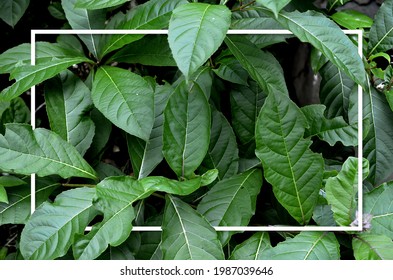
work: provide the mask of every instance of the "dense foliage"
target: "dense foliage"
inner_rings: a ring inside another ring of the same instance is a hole
[[[31,65],[31,44],[25,43],[10,47],[0,55],[0,73],[5,78],[0,96],[0,230],[5,236],[0,241],[0,259],[354,259],[393,259],[393,184],[390,180],[393,170],[393,100],[391,54],[393,46],[393,0],[385,0],[374,19],[361,13],[340,9],[347,1],[329,0],[326,8],[313,5],[312,1],[281,0],[229,1],[150,0],[146,1],[109,0],[62,0],[46,4],[55,24],[45,22],[45,28],[75,29],[168,30],[168,35],[118,34],[37,36],[35,65]],[[216,226],[358,226],[358,183],[363,186],[363,231],[307,232],[251,232],[215,231]],[[5,0],[0,3],[0,19],[15,28],[29,6],[29,0]],[[363,89],[363,161],[358,163],[358,85]],[[227,35],[231,29],[286,29],[292,33],[277,35]],[[358,55],[357,36],[344,34],[343,29],[364,29],[363,58]],[[36,86],[36,129],[31,126],[29,95],[32,86]],[[36,174],[35,212],[30,216],[30,176]],[[162,232],[133,231],[133,226],[162,226]],[[359,164],[363,173],[364,182],[358,182]],[[7,32],[7,36],[19,36],[16,30]]]

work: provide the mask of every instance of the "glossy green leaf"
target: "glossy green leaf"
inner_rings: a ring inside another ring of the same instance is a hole
[[[388,237],[383,235],[366,234],[362,234],[354,237],[352,242],[354,254],[356,260],[393,260],[393,243],[392,239]]]
[[[179,68],[187,79],[200,67],[206,62],[215,51],[219,48],[223,41],[229,28],[231,13],[229,9],[223,5],[213,5],[202,3],[190,3],[176,8],[173,12],[169,25],[168,36],[169,45],[172,51],[173,56]]]
[[[239,61],[241,65],[245,68],[253,79],[258,83],[262,90],[268,94],[273,93],[281,93],[288,94],[284,77],[283,71],[279,63],[271,53],[261,50],[251,42],[239,35],[231,35],[226,37],[225,42],[226,44],[233,54]]]
[[[10,175],[5,175],[0,177],[0,185],[6,187],[14,187],[23,185],[27,184],[25,181],[17,177]]]
[[[75,148],[53,132],[43,128],[38,128],[33,131],[30,125],[24,124],[7,124],[5,135],[0,135],[0,167],[3,171],[14,172],[21,174],[29,175],[36,172],[38,176],[46,176],[56,174],[64,178],[68,178],[74,176],[96,179],[95,171],[91,167],[76,150]]]
[[[29,5],[30,1],[31,0],[2,0],[0,3],[0,18],[9,25],[14,28],[15,26],[24,14]]]
[[[269,233],[265,232],[257,232],[248,239],[242,243],[237,245],[234,250],[233,250],[229,259],[232,260],[260,260],[265,250],[271,248]]]
[[[0,203],[10,204],[9,203],[9,202],[6,189],[5,190],[4,186],[0,185]]]
[[[214,185],[206,194],[198,205],[197,211],[202,214],[209,223],[213,226],[247,226],[249,223],[256,210],[256,200],[262,186],[262,173],[257,168],[241,174],[239,174],[223,180]],[[234,232],[220,232],[218,235],[223,245],[227,243]]]
[[[379,9],[375,17],[374,23],[370,30],[369,44],[368,46],[369,50],[368,53],[369,55],[373,54],[377,52],[384,52],[393,48],[393,0],[385,0],[382,5]]]
[[[8,204],[0,203],[0,225],[9,224],[25,224],[30,216],[31,212],[31,191],[30,186],[23,185],[7,189],[8,194],[9,202]],[[36,178],[36,190],[35,195],[36,201],[36,205],[40,205],[47,200],[54,190],[58,188],[60,184],[49,178]]]
[[[386,181],[389,176],[393,173],[393,153],[390,152],[393,150],[393,112],[391,111],[384,95],[378,92],[373,88],[364,91],[363,100],[364,107],[363,112],[364,118],[370,119],[370,125],[369,132],[363,143],[363,156],[370,162],[370,176],[367,178],[375,187]]]
[[[176,63],[172,56],[167,39],[166,35],[150,35],[143,38],[126,46],[116,53],[110,59],[110,61],[122,62],[131,64],[138,63],[143,65],[156,66],[176,66]]]
[[[307,224],[311,217],[318,198],[318,193],[322,183],[324,164],[322,156],[314,153],[310,150],[311,140],[303,138],[304,132],[307,125],[307,120],[295,103],[289,99],[289,97],[281,93],[276,93],[268,96],[260,112],[256,126],[256,154],[262,162],[266,179],[273,187],[273,191],[276,197],[283,207],[301,224]]]
[[[128,133],[146,140],[148,139],[154,122],[154,102],[153,91],[146,81],[140,76],[124,69],[107,66],[103,66],[98,69],[93,82],[92,97],[94,104],[101,113],[113,123]]]
[[[302,111],[306,118],[308,123],[309,127],[306,131],[305,136],[318,136],[322,140],[327,141],[332,147],[338,142],[340,142],[346,146],[357,146],[358,142],[358,129],[357,124],[349,124],[344,120],[342,116],[339,116],[331,119],[327,119],[324,115],[325,109],[326,109],[325,105],[314,104],[302,107]]]
[[[64,10],[68,22],[73,29],[80,30],[104,29],[105,25],[106,15],[104,10],[88,10],[84,8],[80,8],[74,7],[78,0],[62,0],[62,6]],[[99,48],[99,40],[101,35],[87,34],[89,35],[77,35],[82,40],[94,57],[98,58],[101,52]]]
[[[64,71],[58,76],[52,79],[46,84],[45,93],[46,108],[50,124],[52,130],[69,143],[74,146],[81,155],[84,155],[91,144],[94,136],[95,126],[93,122],[87,113],[92,105],[92,101],[90,95],[90,91],[82,80],[81,80],[70,71]]]
[[[373,25],[373,20],[368,16],[360,12],[353,10],[344,10],[336,13],[332,15],[332,19],[337,23],[342,26],[348,29],[369,28]]]
[[[161,249],[163,253],[163,259],[172,260],[223,260],[224,256],[221,244],[218,239],[217,234],[213,227],[202,216],[186,203],[175,197],[167,195],[166,200],[166,204],[164,212],[164,217],[162,225],[162,238]]]
[[[259,4],[267,8],[273,12],[276,18],[278,17],[278,13],[287,5],[292,1],[290,0],[256,0],[257,4]]]
[[[358,159],[350,156],[344,163],[341,170],[337,176],[328,178],[325,186],[326,198],[331,207],[335,221],[340,226],[349,226],[355,218],[355,214],[358,208],[357,199],[358,187]],[[366,173],[365,178],[368,173],[368,161],[363,160],[363,165]]]
[[[242,67],[238,60],[237,60],[233,57],[225,57],[216,62],[220,65],[219,66],[218,68],[213,70],[217,75],[218,76],[224,80],[230,81],[230,82],[247,86],[248,84],[248,74],[246,70]]]
[[[314,73],[319,73],[321,68],[328,62],[328,60],[319,50],[314,47],[313,47],[311,51],[310,58],[310,63]]]
[[[170,95],[174,90],[170,85],[166,84],[165,85],[156,87],[154,95],[154,103],[155,118],[153,127],[148,141],[144,141],[136,137],[129,135],[127,137],[128,152],[130,156],[133,169],[136,177],[140,179],[148,176],[154,169],[164,158],[162,153],[163,143],[163,127],[164,117],[163,112]]]
[[[328,62],[325,66],[321,68],[320,73],[322,78],[321,82],[320,97],[322,103],[326,105],[327,109],[325,113],[327,118],[333,118],[339,116],[346,116],[348,111],[349,101],[349,97],[351,93],[353,88],[355,88],[355,84],[344,72],[339,69],[332,63]]]
[[[187,84],[183,81],[176,89],[169,99],[166,107],[164,111],[163,150],[163,154],[166,160],[172,169],[178,176],[185,177],[190,177],[203,160],[209,148],[210,128],[210,110],[207,99],[198,84],[194,83]]]
[[[11,78],[15,78],[16,82],[12,85],[4,89],[0,94],[0,100],[10,100],[20,95],[31,88],[31,87],[40,83],[48,79],[53,77],[64,70],[73,65],[76,64],[89,61],[89,59],[82,57],[65,57],[40,64],[23,66],[16,68],[11,74]]]
[[[15,98],[10,101],[0,101],[0,129],[1,133],[4,133],[5,128],[4,127],[5,124],[10,123],[27,123],[30,121],[31,113],[25,102],[22,98],[18,97],[16,98]]]
[[[132,9],[116,23],[114,25],[113,29],[123,29],[127,30],[134,29],[138,30],[149,29],[153,30],[167,28],[173,10],[177,7],[189,3],[185,0],[151,0]],[[110,35],[101,37],[100,46],[102,52],[101,57],[130,43],[138,40],[144,36],[142,35]]]
[[[92,230],[86,235],[79,235],[73,247],[74,257],[77,259],[95,259],[106,249],[108,245],[117,246],[124,242],[128,237],[132,229],[132,221],[135,217],[133,203],[149,196],[154,192],[157,191],[181,195],[186,195],[194,191],[200,187],[201,178],[200,177],[187,181],[180,182],[161,177],[148,177],[140,180],[136,180],[128,176],[121,176],[117,177],[109,177],[99,183],[96,188],[96,196],[94,200],[95,207],[105,214],[103,221],[93,226]],[[116,229],[115,233],[112,229]]]
[[[369,193],[364,194],[364,209],[363,213],[367,213],[372,215],[371,226],[371,233],[376,234],[380,234],[385,235],[392,239],[393,239],[393,203],[392,205],[393,197],[393,182],[383,184]]]
[[[277,19],[283,26],[288,29],[303,42],[308,42],[321,51],[330,61],[351,78],[355,82],[364,87],[366,86],[366,74],[362,60],[358,54],[357,48],[352,42],[335,23],[323,15],[323,14],[312,11],[301,13],[297,11],[289,12],[281,11]]]
[[[208,151],[202,163],[202,165],[208,169],[218,169],[219,173],[218,176],[219,180],[230,177],[236,174],[238,170],[238,160],[239,160],[237,144],[235,135],[232,128],[223,114],[215,109],[212,109],[212,124],[210,138],[210,142]]]
[[[78,188],[72,190],[66,191],[57,196],[54,203],[46,202],[36,209],[24,228],[21,235],[20,248],[21,252],[25,259],[33,259],[37,260],[50,259],[54,259],[65,255],[73,242],[76,234],[83,232],[88,224],[97,213],[97,210],[93,207],[92,200],[95,193],[95,189],[85,188]],[[57,223],[50,223],[51,220]]]
[[[288,239],[280,243],[275,247],[266,250],[262,255],[262,259],[267,260],[340,260],[340,253],[339,244],[334,234],[325,232],[308,232],[304,231],[297,235],[292,239]]]
[[[129,0],[82,0],[76,0],[75,4],[75,8],[82,8],[90,10],[98,9],[102,9],[116,6],[128,2]]]

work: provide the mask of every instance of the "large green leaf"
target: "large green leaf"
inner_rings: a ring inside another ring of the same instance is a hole
[[[392,239],[383,235],[366,234],[362,234],[354,237],[352,242],[354,254],[356,260],[393,260],[393,243]]]
[[[391,111],[384,95],[379,93],[373,88],[364,91],[363,100],[364,107],[363,111],[364,117],[370,119],[370,127],[369,132],[363,143],[363,156],[369,161],[370,167],[370,175],[368,179],[374,186],[378,186],[388,178],[393,172],[393,165],[391,164],[393,161],[393,112]]]
[[[24,124],[7,124],[5,135],[0,135],[0,167],[3,171],[14,172],[29,175],[36,172],[38,176],[44,176],[56,174],[64,178],[68,178],[74,176],[96,179],[95,171],[91,167],[76,150],[75,148],[53,132],[43,128],[38,128],[33,131],[30,125]]]
[[[141,39],[126,46],[116,53],[110,58],[110,61],[122,62],[131,64],[138,63],[143,65],[156,66],[176,66],[176,63],[172,56],[167,39],[166,35],[148,35]]]
[[[7,191],[9,202],[8,204],[0,203],[0,225],[7,224],[25,224],[30,216],[31,212],[31,191],[30,186],[26,185],[11,188]],[[54,190],[60,186],[60,184],[49,178],[36,178],[36,190],[35,195],[36,201],[36,205],[40,205],[47,200]]]
[[[292,1],[290,0],[256,0],[257,3],[263,6],[264,6],[273,12],[276,18],[278,17],[278,13],[287,5]]]
[[[236,58],[232,56],[228,57],[226,57],[222,58],[215,62],[220,65],[217,69],[213,69],[214,72],[221,78],[230,82],[247,86],[248,84],[248,76],[249,76],[246,70],[244,69]]]
[[[292,239],[288,239],[280,243],[275,247],[264,251],[262,255],[262,259],[267,260],[340,260],[340,246],[334,234],[325,232],[310,232],[304,231],[297,235]]]
[[[288,29],[303,42],[308,42],[323,53],[327,58],[341,70],[345,72],[349,77],[361,86],[366,87],[366,74],[361,57],[358,54],[357,48],[352,42],[335,23],[320,13],[313,11],[309,11],[302,13],[297,11],[291,12],[281,11],[278,16],[277,20],[286,28]]]
[[[250,87],[241,86],[237,86],[232,89],[230,93],[230,97],[232,120],[232,125],[235,132],[240,142],[244,146],[251,145],[250,149],[254,155],[255,145],[255,125],[259,113],[261,108],[265,101],[266,97],[266,93],[263,92],[255,82],[250,82]],[[241,151],[244,149],[240,149]]]
[[[348,110],[349,102],[349,97],[351,93],[353,88],[355,88],[355,84],[344,72],[339,69],[332,63],[328,62],[325,66],[321,68],[320,73],[322,78],[321,83],[320,96],[321,102],[327,107],[326,114],[327,118],[333,118],[339,116],[346,116]]]
[[[186,0],[151,0],[132,9],[116,23],[114,25],[113,29],[123,29],[127,30],[134,29],[139,30],[150,29],[152,30],[166,28],[168,27],[170,17],[174,9],[179,6],[188,3]],[[140,39],[143,35],[125,35],[109,35],[101,37],[100,45],[100,49],[102,49],[101,57],[130,43]]]
[[[111,7],[115,6],[120,5],[129,1],[129,0],[83,0],[76,0],[75,4],[75,8],[81,8],[93,10],[94,9],[102,9]]]
[[[231,14],[230,10],[225,5],[213,5],[202,3],[189,3],[189,4],[178,7],[173,11],[168,30],[168,40],[174,58],[179,68],[187,79],[201,66],[205,63],[214,52],[219,48],[223,41],[230,26]]]
[[[302,111],[306,118],[308,123],[309,127],[306,131],[305,137],[312,136],[318,136],[322,140],[327,142],[333,147],[337,142],[341,142],[346,146],[357,146],[358,142],[358,129],[357,124],[349,124],[344,120],[342,116],[339,116],[331,119],[327,119],[324,115],[325,109],[326,109],[325,105],[315,104],[302,107]]]
[[[106,15],[104,10],[88,10],[84,8],[78,8],[74,6],[78,0],[62,0],[62,6],[64,10],[68,22],[73,29],[80,30],[104,29],[105,25]],[[100,35],[87,34],[89,35],[77,35],[85,44],[94,57],[98,58],[101,52],[99,48],[99,43]]]
[[[98,69],[93,82],[92,94],[92,98],[95,105],[103,114],[107,118],[114,124],[130,134],[141,138],[148,141],[154,121],[154,103],[153,90],[145,80],[140,76],[129,71],[115,67],[103,66]]]
[[[108,245],[117,246],[124,242],[128,237],[132,229],[132,222],[135,217],[133,203],[147,197],[156,191],[159,191],[173,194],[186,195],[194,191],[200,187],[201,183],[201,177],[186,181],[181,182],[168,179],[164,177],[148,177],[140,180],[136,180],[128,176],[120,176],[116,177],[109,177],[99,183],[96,188],[96,196],[94,200],[94,206],[104,214],[103,221],[93,226],[92,230],[86,235],[79,235],[73,247],[74,255],[76,259],[95,259],[106,249]]]
[[[318,197],[318,193],[322,183],[324,164],[322,156],[314,153],[310,150],[311,140],[303,138],[304,133],[307,122],[305,117],[296,104],[289,99],[289,97],[281,93],[276,93],[268,96],[260,112],[256,126],[256,154],[262,162],[266,180],[272,184],[274,194],[283,207],[301,224],[307,224],[311,217]]]
[[[81,80],[70,71],[64,71],[58,76],[52,79],[46,84],[45,91],[45,97],[47,114],[50,122],[51,130],[55,132],[65,140],[75,147],[80,154],[83,156],[91,144],[94,136],[95,126],[93,122],[87,113],[92,104],[90,91],[82,80]]]
[[[239,35],[231,35],[226,37],[225,42],[229,49],[247,71],[254,80],[258,83],[262,90],[268,94],[278,92],[287,94],[288,92],[285,81],[283,71],[279,63],[271,53],[261,50],[250,41]]]
[[[374,53],[384,52],[393,48],[393,0],[385,0],[382,5],[379,9],[375,17],[374,23],[370,29],[369,42],[369,50],[368,54],[370,55]]]
[[[38,260],[47,259],[54,259],[65,255],[73,242],[76,234],[83,232],[88,224],[97,213],[97,210],[93,207],[92,200],[95,193],[95,189],[85,188],[78,188],[72,190],[66,191],[57,196],[54,203],[46,202],[36,209],[24,228],[21,235],[20,248],[21,252],[25,259],[34,259]]]
[[[230,260],[260,260],[265,250],[271,248],[270,240],[268,232],[257,232],[248,239],[242,243],[237,245],[230,255]]]
[[[31,88],[33,86],[53,77],[64,70],[73,65],[76,64],[89,61],[89,59],[82,57],[66,57],[57,59],[40,64],[34,65],[29,65],[23,66],[16,68],[11,74],[11,78],[15,78],[16,82],[12,85],[4,89],[0,94],[0,100],[10,100],[20,95]]]
[[[169,99],[168,103],[164,111],[163,152],[165,159],[178,176],[187,177],[191,176],[195,170],[202,162],[209,148],[210,128],[210,110],[207,99],[198,84],[194,83],[187,85],[184,80],[176,89]]]
[[[166,204],[164,213],[164,217],[162,225],[162,238],[161,249],[163,253],[163,259],[172,260],[201,260],[216,259],[223,260],[224,256],[221,244],[218,239],[217,234],[213,227],[198,213],[189,205],[178,198],[168,195],[166,198]]]
[[[218,176],[219,180],[230,177],[236,174],[238,170],[238,160],[239,160],[237,144],[235,135],[232,128],[223,114],[214,108],[212,111],[212,124],[211,131],[209,148],[205,158],[204,159],[202,165],[208,169],[218,169],[219,173]]]
[[[212,226],[247,226],[255,213],[257,196],[259,194],[262,184],[262,175],[261,171],[257,169],[253,169],[244,173],[236,175],[221,181],[214,185],[206,194],[198,205],[197,209],[199,213],[201,213]],[[222,244],[225,245],[234,232],[220,232],[219,236]]]
[[[162,149],[163,147],[163,127],[164,117],[163,112],[169,97],[174,89],[168,84],[156,87],[154,95],[154,101],[155,121],[148,141],[144,141],[136,137],[129,135],[127,137],[128,152],[130,156],[133,169],[136,177],[140,179],[148,176],[163,159]]]
[[[393,182],[382,184],[382,185],[372,191],[368,193],[364,194],[364,209],[363,213],[367,213],[372,215],[371,226],[371,232],[374,234],[382,234],[387,236],[393,239]]]
[[[9,25],[14,28],[25,12],[29,5],[30,1],[31,0],[2,0],[0,3],[0,18]]]
[[[358,207],[357,203],[358,181],[358,159],[350,156],[344,163],[341,170],[337,176],[328,178],[325,186],[326,198],[331,207],[336,223],[340,226],[349,226],[355,218],[355,214]],[[368,162],[364,159],[362,164],[366,173],[364,177],[367,177],[368,171]]]

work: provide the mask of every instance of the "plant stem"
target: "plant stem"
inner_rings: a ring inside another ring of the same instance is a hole
[[[231,10],[233,11],[231,12],[241,10],[249,6],[254,4],[256,1],[254,1],[256,0],[252,1],[246,4],[240,6]]]

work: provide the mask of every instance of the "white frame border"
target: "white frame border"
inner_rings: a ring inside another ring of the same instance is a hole
[[[358,226],[354,227],[326,226],[270,226],[223,226],[213,227],[217,231],[253,231],[257,232],[266,231],[272,231],[276,232],[283,231],[289,232],[308,231],[328,231],[332,232],[343,231],[363,231],[363,192],[362,183],[363,179],[362,170],[363,146],[363,116],[362,112],[363,108],[363,88],[358,84],[358,175]],[[160,35],[158,34],[167,35],[169,30],[53,30],[50,29],[46,30],[31,30],[31,65],[35,65],[36,47],[35,49],[36,35],[101,35],[106,34],[111,35],[115,34],[122,35],[142,34],[146,35],[151,34]],[[233,35],[289,35],[294,34],[288,30],[271,30],[262,29],[258,30],[229,30],[226,34]],[[357,35],[358,47],[358,54],[363,58],[363,30],[342,30],[346,35]],[[35,109],[36,111],[35,86],[31,87],[31,125],[34,130],[36,125]],[[35,181],[35,174],[31,174],[31,213],[35,212],[35,192],[36,188]],[[136,231],[162,231],[161,226],[136,226],[131,230]],[[92,227],[88,227],[85,231],[89,231]]]

